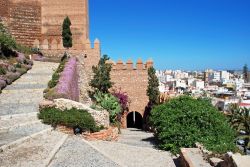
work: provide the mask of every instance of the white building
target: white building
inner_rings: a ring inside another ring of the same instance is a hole
[[[190,77],[188,76],[190,75],[186,72],[184,72],[180,70],[175,70],[177,71],[173,71],[172,74],[173,78],[178,79],[182,79]]]
[[[169,91],[169,87],[165,84],[161,82],[159,82],[159,91],[162,93],[168,92]]]
[[[195,80],[194,83],[194,87],[195,85],[196,89],[199,89],[200,90],[205,88],[205,84],[204,81],[199,80]]]
[[[220,80],[222,81],[226,81],[230,79],[230,73],[226,71],[220,71]]]
[[[175,82],[175,87],[177,87],[186,88],[187,86],[186,81],[185,80],[177,79]]]
[[[220,73],[220,72],[215,71],[211,73],[209,73],[208,80],[208,81],[212,82],[211,81],[215,82],[219,82],[221,80]]]

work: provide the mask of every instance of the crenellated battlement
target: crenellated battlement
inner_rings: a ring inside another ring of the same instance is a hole
[[[63,48],[63,43],[62,39],[58,38],[51,38],[47,39],[45,38],[41,40],[37,39],[33,42],[33,46],[34,48],[38,48],[42,50],[65,50],[64,46]],[[95,39],[94,43],[91,43],[89,39],[87,39],[84,45],[84,49],[88,50],[91,49],[98,49],[99,51],[100,47],[100,41],[97,39]]]
[[[131,60],[126,61],[128,62],[124,62],[121,60],[117,60],[119,61],[115,62],[111,60],[110,60],[106,63],[112,64],[113,70],[146,70],[151,67],[153,66],[153,61],[151,60],[147,60],[144,64],[143,61],[140,59],[138,59],[136,63],[132,63],[134,62]]]

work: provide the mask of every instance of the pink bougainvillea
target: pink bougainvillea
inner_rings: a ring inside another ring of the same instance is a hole
[[[64,98],[70,99],[75,101],[79,101],[79,94],[78,79],[79,78],[77,70],[77,60],[75,57],[71,57],[65,65],[64,69],[60,76],[59,81],[56,87],[57,94],[61,95]]]
[[[122,92],[120,88],[119,90],[113,90],[112,96],[113,95],[118,99],[123,111],[127,111],[127,110],[129,106],[129,98],[126,92]]]

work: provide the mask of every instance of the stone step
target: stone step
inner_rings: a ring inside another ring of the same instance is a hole
[[[9,115],[22,114],[29,113],[38,112],[39,104],[33,103],[26,103],[20,104],[22,103],[17,103],[1,104],[0,102],[0,116],[5,116]]]
[[[80,137],[71,137],[66,140],[66,141],[56,155],[49,166],[50,167],[63,167],[61,166],[68,167],[118,167],[119,165],[115,163],[96,150],[88,144]]]
[[[41,121],[37,119],[37,114],[32,114],[34,115],[20,115],[19,117],[15,117],[11,118],[10,116],[10,118],[0,119],[0,133],[4,131],[4,132],[7,131],[11,130],[11,128],[14,128],[22,126],[36,122],[37,122]]]
[[[152,148],[133,146],[128,145],[115,142],[95,141],[91,141],[90,144],[100,152],[119,164],[123,166],[132,167],[150,167],[154,166],[161,167],[175,167],[175,165],[172,158],[170,153],[169,152],[157,150]]]
[[[32,90],[36,89],[40,89],[44,90],[47,86],[47,83],[43,83],[43,84],[37,82],[35,83],[24,83],[18,82],[20,83],[16,83],[8,87],[7,86],[5,90],[17,90],[21,89],[22,91],[25,90],[31,89]]]
[[[67,138],[67,135],[61,133],[56,131],[48,131],[48,132],[40,134],[34,137],[11,149],[7,150],[2,153],[0,153],[0,166],[9,167],[43,167],[47,166],[56,153]]]
[[[0,133],[0,147],[3,148],[4,148],[14,142],[21,139],[29,136],[35,133],[42,131],[46,129],[50,129],[51,127],[49,125],[45,125],[39,122],[35,122],[35,123],[28,124],[21,126],[19,126],[11,128],[7,131],[3,133]]]
[[[126,138],[128,139],[124,138],[121,138],[123,139],[118,139],[118,141],[116,142],[123,144],[132,145],[130,146],[135,146],[146,147],[153,148],[156,146],[155,142],[156,144],[155,140],[150,138],[150,139],[141,140],[141,139],[138,140],[134,139]]]

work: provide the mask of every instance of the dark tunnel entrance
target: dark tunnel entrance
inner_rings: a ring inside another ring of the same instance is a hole
[[[135,128],[142,129],[143,121],[143,119],[140,113],[136,112],[130,112],[127,116],[127,128]]]

